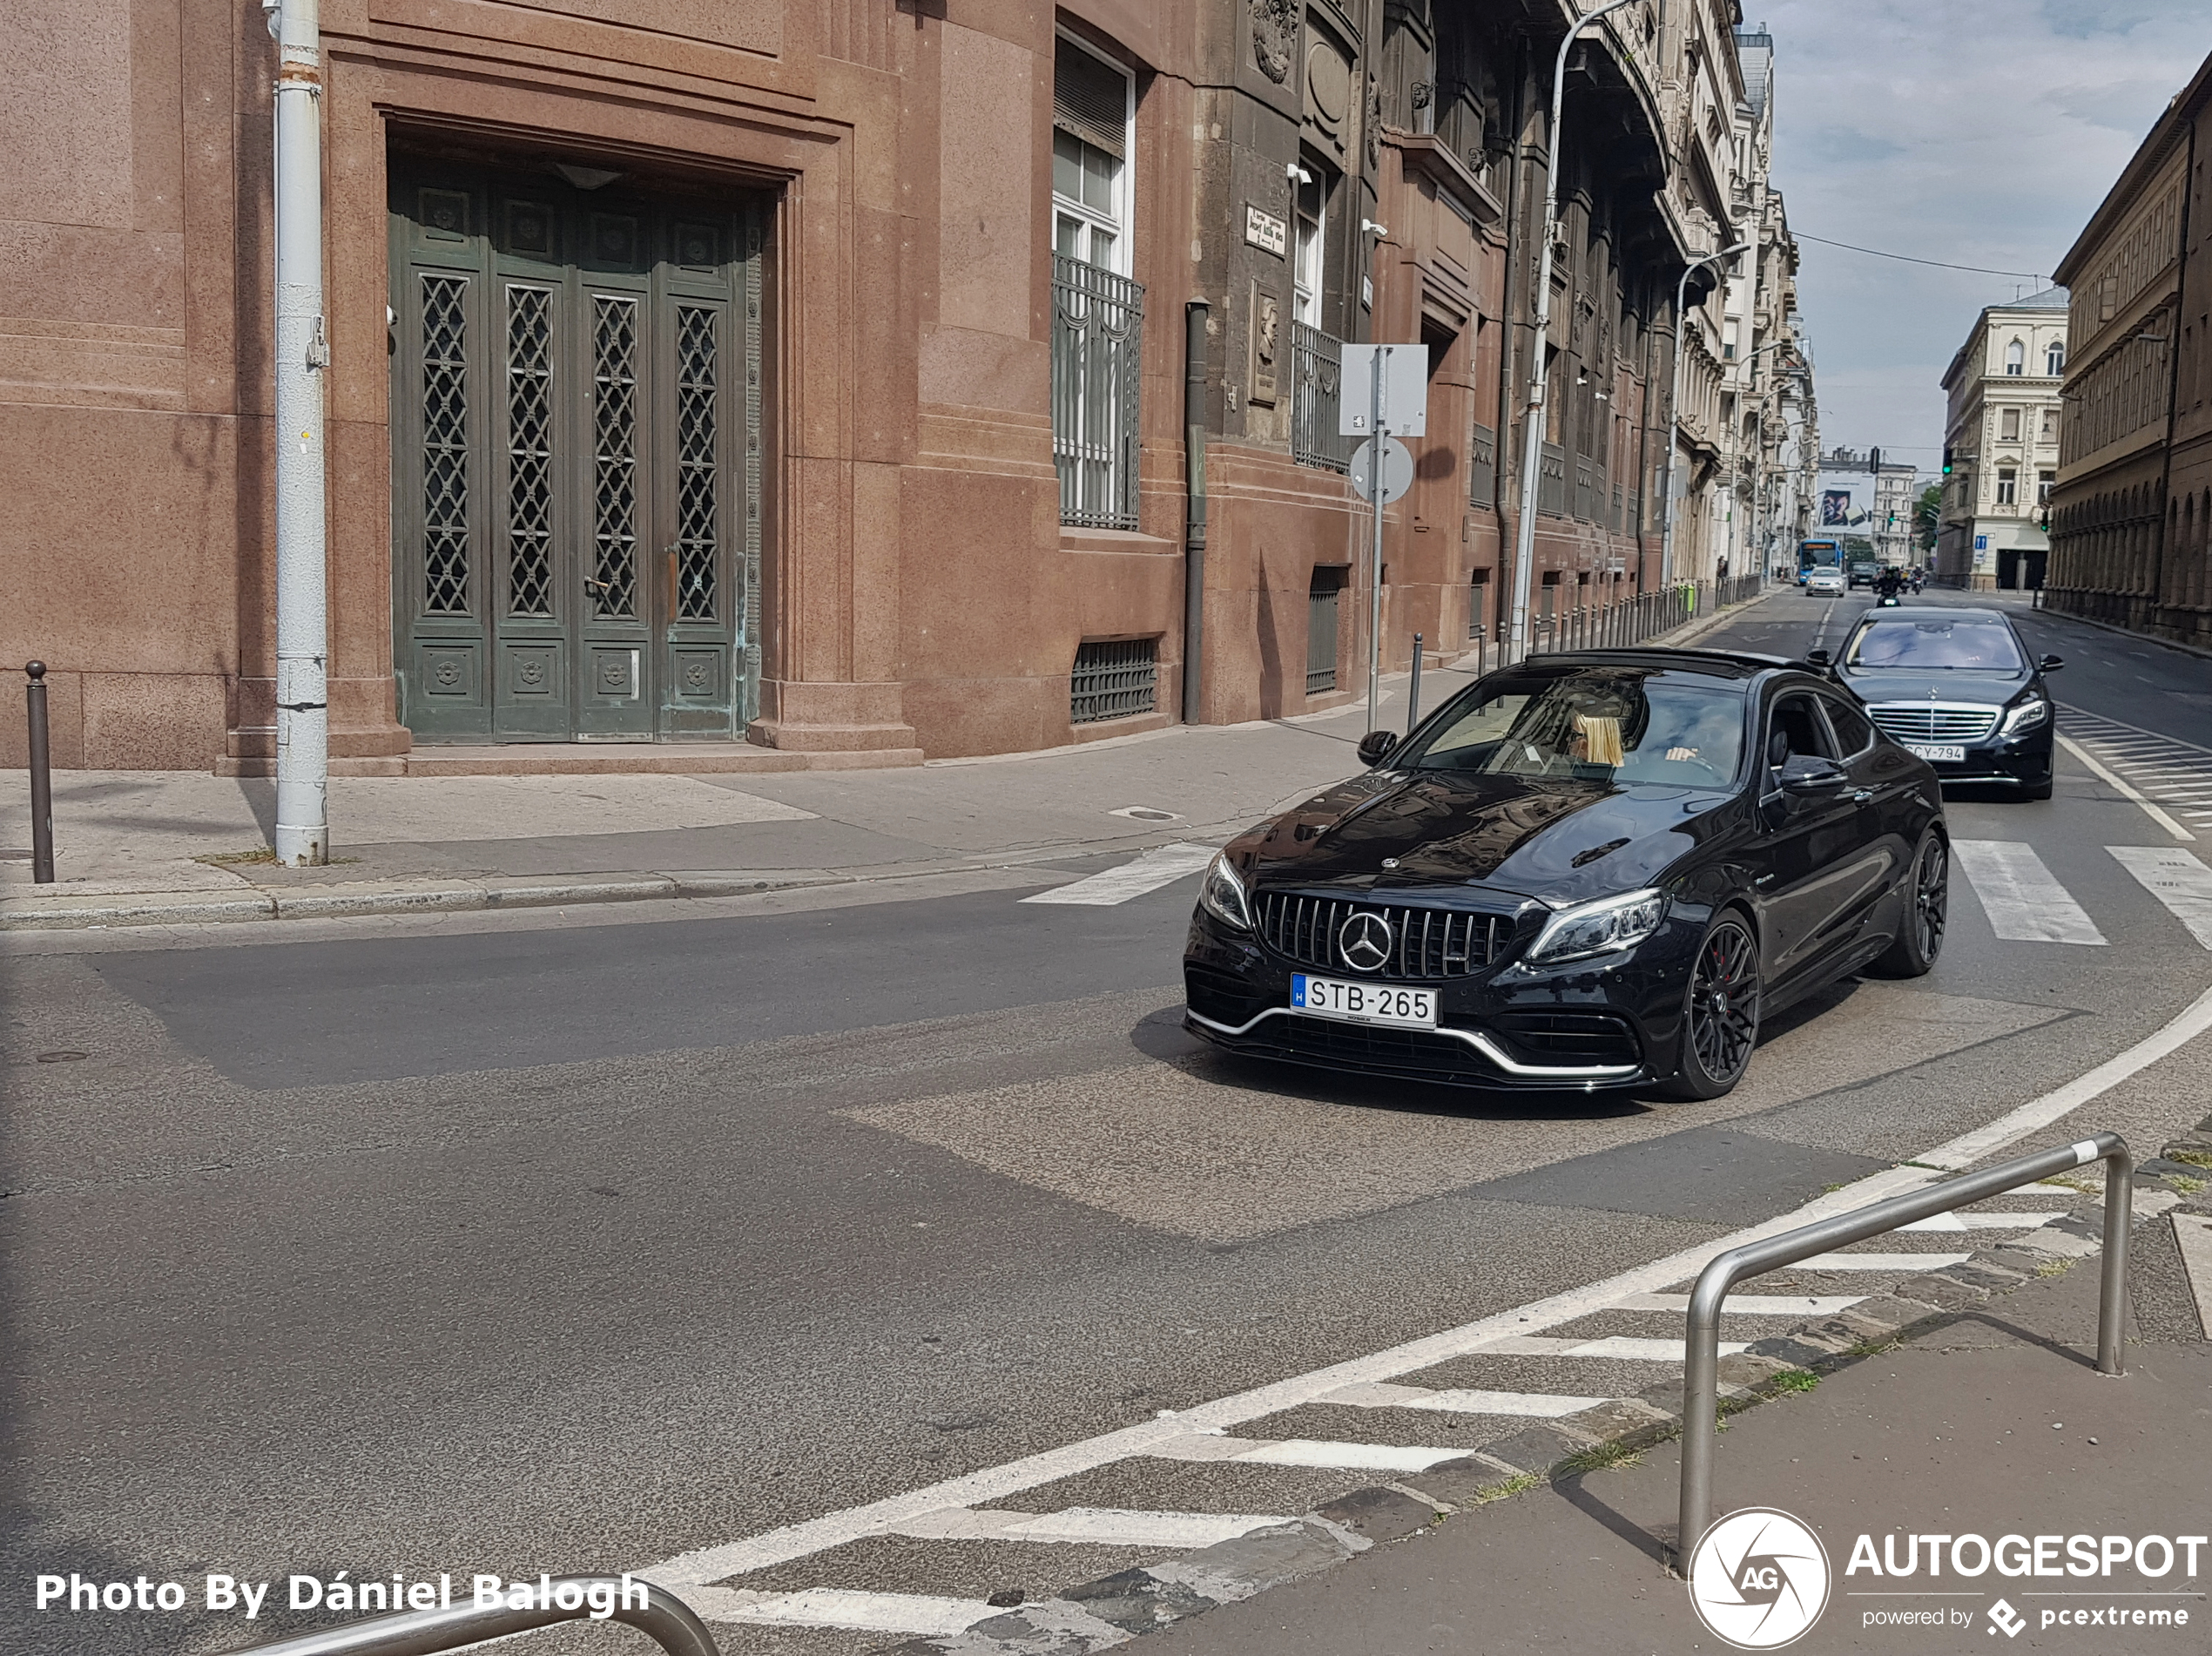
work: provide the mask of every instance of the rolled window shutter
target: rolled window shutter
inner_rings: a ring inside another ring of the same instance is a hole
[[[1056,44],[1054,111],[1055,126],[1119,159],[1125,156],[1128,108],[1128,78],[1096,57],[1062,38]]]

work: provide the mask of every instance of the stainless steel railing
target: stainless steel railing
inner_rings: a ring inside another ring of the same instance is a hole
[[[1716,1424],[1719,1322],[1726,1296],[1737,1283],[1851,1242],[1861,1241],[2100,1159],[2107,1161],[2097,1369],[2109,1376],[2124,1374],[2122,1333],[2134,1160],[2122,1139],[2109,1132],[2072,1145],[2024,1156],[1993,1167],[1720,1254],[1702,1270],[1690,1296],[1686,1331],[1683,1453],[1676,1557],[1678,1568],[1685,1568],[1712,1516],[1712,1464]]]
[[[543,1585],[543,1605],[520,1609],[467,1604],[383,1615],[244,1648],[233,1656],[429,1656],[489,1640],[577,1620],[599,1619],[619,1622],[650,1636],[670,1656],[720,1656],[714,1637],[691,1610],[667,1589],[631,1578],[564,1577]],[[609,1614],[597,1619],[590,1601],[595,1589],[612,1604]],[[580,1603],[565,1608],[557,1601],[573,1587]]]

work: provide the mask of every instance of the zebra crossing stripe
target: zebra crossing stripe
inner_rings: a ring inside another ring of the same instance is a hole
[[[2057,742],[2125,798],[2134,802],[2178,840],[2193,842],[2195,836],[2155,803],[2149,800],[2094,755],[2077,740],[2061,733],[2056,736]]]
[[[1438,1389],[1412,1386],[1375,1382],[1345,1386],[1316,1399],[1319,1403],[1367,1408],[1398,1408],[1442,1412],[1550,1418],[1563,1417],[1613,1400],[1609,1398],[1455,1389]]]
[[[1444,1461],[1465,1456],[1465,1449],[1311,1440],[1255,1440],[1196,1433],[1160,1441],[1142,1451],[1152,1457],[1174,1460],[1292,1466],[1319,1469],[1420,1472]]]
[[[2004,940],[2102,946],[2107,941],[2088,916],[2049,872],[2031,846],[2021,842],[1955,839],[1951,846],[1955,862],[1966,875],[1996,936]]]
[[[1024,903],[1085,906],[1116,906],[1202,870],[1215,855],[1213,848],[1186,844],[1173,844],[1149,850],[1133,862],[1020,900]]]
[[[708,1620],[951,1637],[987,1619],[1003,1613],[981,1600],[823,1587],[787,1593],[768,1593],[710,1587],[689,1587],[685,1599]]]
[[[2143,887],[2182,922],[2201,945],[2212,950],[2212,869],[2182,848],[2114,846],[2106,848]]]
[[[886,1533],[914,1538],[954,1540],[1013,1540],[1061,1544],[1197,1548],[1207,1547],[1261,1530],[1298,1522],[1293,1516],[1076,1508],[1045,1513],[954,1508],[894,1525]]]

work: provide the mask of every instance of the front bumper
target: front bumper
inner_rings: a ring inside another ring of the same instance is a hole
[[[2040,785],[2052,779],[2054,761],[2054,732],[2048,720],[2041,727],[2011,742],[1991,740],[1966,746],[1963,761],[1928,761],[1942,783],[2022,787]]]
[[[1208,1043],[1233,1052],[1336,1071],[1477,1088],[1587,1092],[1647,1084],[1675,1073],[1689,970],[1704,923],[1703,915],[1672,913],[1658,934],[1632,951],[1541,970],[1522,969],[1509,949],[1504,963],[1466,977],[1402,980],[1303,965],[1276,955],[1251,934],[1232,931],[1200,908],[1193,916],[1185,954],[1186,1029]],[[1436,990],[1440,1026],[1433,1031],[1325,1019],[1290,1008],[1291,977],[1299,970]]]

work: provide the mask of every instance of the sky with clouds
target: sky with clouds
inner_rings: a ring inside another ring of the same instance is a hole
[[[1774,172],[1795,231],[1929,259],[2042,274],[2043,281],[1938,270],[1802,242],[1798,301],[1815,355],[1823,447],[1883,447],[1932,471],[1939,462],[1945,402],[1938,382],[1982,308],[2041,287],[2166,105],[2212,50],[2212,3],[2195,0],[1745,0],[1744,27],[1770,26],[1777,53]]]

